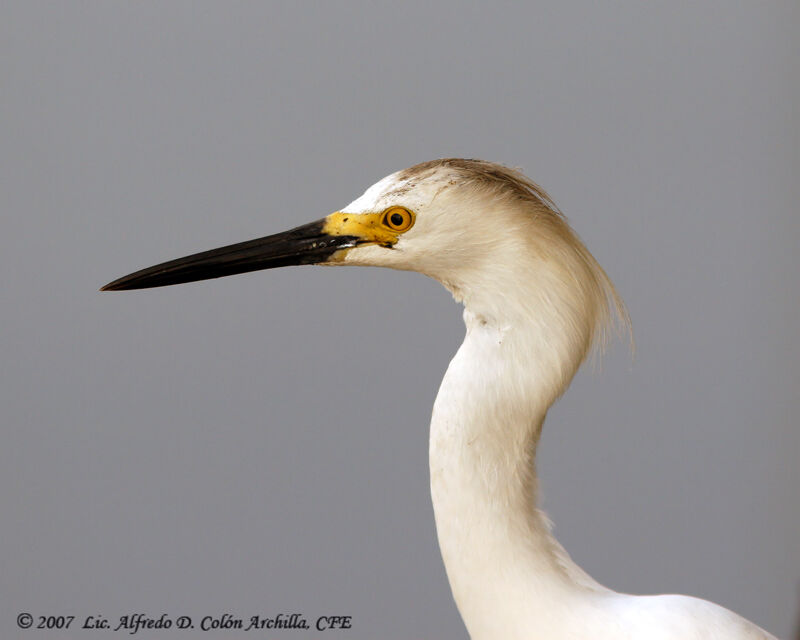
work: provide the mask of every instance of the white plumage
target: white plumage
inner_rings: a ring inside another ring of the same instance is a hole
[[[384,179],[344,210],[353,212],[374,211],[397,203],[417,212],[417,225],[398,240],[395,252],[372,246],[350,250],[345,262],[418,270],[442,282],[465,307],[466,338],[447,370],[434,405],[430,436],[431,489],[440,546],[455,600],[472,640],[645,639],[649,640],[762,639],[773,637],[729,610],[703,600],[680,595],[636,596],[616,593],[598,584],[574,563],[552,535],[545,516],[537,510],[536,447],[547,410],[567,386],[594,341],[602,340],[615,311],[625,313],[608,279],[543,191],[518,173],[489,163],[456,160],[427,163]]]

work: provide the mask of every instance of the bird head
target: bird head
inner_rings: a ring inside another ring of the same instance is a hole
[[[624,309],[604,271],[581,242],[548,195],[542,189],[516,170],[485,161],[451,158],[425,162],[385,177],[347,206],[319,220],[280,233],[187,256],[137,271],[105,285],[101,290],[126,290],[165,286],[278,267],[307,264],[380,266],[420,272],[441,282],[472,311],[490,318],[548,318],[551,327],[561,326],[565,335],[578,336],[576,353],[580,355],[606,327],[615,307],[625,321]]]
[[[535,226],[545,241],[549,229],[568,229],[549,197],[521,174],[496,164],[474,160],[446,159],[423,163],[388,176],[367,189],[364,194],[345,207],[321,219],[284,232],[195,254],[149,267],[120,278],[104,286],[102,290],[124,290],[157,287],[214,278],[263,269],[303,264],[381,266],[422,272],[448,284],[463,279],[464,274],[478,270],[502,252],[529,245],[536,237]]]

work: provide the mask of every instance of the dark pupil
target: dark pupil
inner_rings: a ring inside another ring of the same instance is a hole
[[[400,226],[403,224],[404,220],[402,215],[398,213],[395,213],[390,216],[390,220],[393,225],[396,226]]]

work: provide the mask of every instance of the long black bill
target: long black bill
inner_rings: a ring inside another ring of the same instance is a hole
[[[332,236],[322,232],[327,219],[323,219],[284,232],[199,253],[159,264],[127,275],[104,286],[100,291],[127,290],[157,287],[202,280],[265,269],[294,265],[313,264],[324,262],[334,253],[341,249],[355,246],[359,240],[354,236]]]

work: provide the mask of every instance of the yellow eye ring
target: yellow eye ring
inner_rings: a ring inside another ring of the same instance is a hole
[[[388,209],[384,212],[381,220],[383,225],[396,232],[405,232],[413,226],[414,222],[414,216],[412,212],[402,207],[396,206]]]

